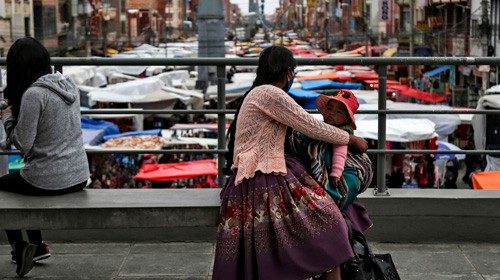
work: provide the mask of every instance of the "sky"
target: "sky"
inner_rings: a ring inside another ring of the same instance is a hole
[[[274,13],[275,9],[275,8],[279,6],[279,0],[265,0],[265,14],[270,14]],[[248,13],[249,0],[230,0],[232,4],[237,4],[240,8],[242,13],[244,14]],[[259,0],[259,7],[261,1]]]

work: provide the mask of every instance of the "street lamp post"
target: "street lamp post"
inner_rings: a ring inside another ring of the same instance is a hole
[[[103,56],[107,58],[107,28],[108,22],[110,18],[109,12],[109,8],[110,4],[109,5],[109,0],[105,0],[103,1],[102,10],[102,17],[101,15],[102,23],[102,40]]]

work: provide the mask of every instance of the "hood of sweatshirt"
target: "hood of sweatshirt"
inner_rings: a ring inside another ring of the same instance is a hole
[[[43,87],[48,89],[57,94],[65,103],[69,105],[75,102],[79,94],[79,92],[76,86],[73,81],[69,77],[62,74],[58,72],[52,74],[48,74],[41,77],[31,86]]]

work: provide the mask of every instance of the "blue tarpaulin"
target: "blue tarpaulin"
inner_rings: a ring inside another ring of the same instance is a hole
[[[161,129],[152,129],[154,130],[135,131],[128,132],[119,134],[105,136],[103,137],[106,141],[110,139],[121,137],[134,136],[144,136],[148,135],[153,136],[161,136]]]
[[[300,89],[290,89],[288,93],[296,102],[304,108],[307,109],[315,109],[316,107],[315,103],[316,99],[319,94],[313,91],[309,91]]]
[[[313,80],[301,81],[302,89],[305,90],[309,90],[328,89],[333,87],[331,85],[332,81],[327,79],[326,79],[322,79],[324,80]]]
[[[331,88],[338,89],[353,89],[353,90],[362,88],[362,84],[360,83],[355,83],[347,82],[341,83],[343,82],[338,82],[332,81],[331,84]]]
[[[450,66],[446,66],[448,65],[444,66],[441,66],[439,67],[424,73],[423,76],[426,77],[431,77],[443,72],[450,69]]]
[[[309,90],[330,89],[358,89],[362,88],[362,84],[360,83],[341,82],[337,82],[325,79],[323,80],[315,80],[303,81],[301,82],[303,91],[304,90]]]
[[[104,131],[103,136],[109,135],[116,134],[120,133],[119,129],[117,125],[111,122],[102,120],[96,120],[86,117],[82,117],[81,120],[81,128],[84,129],[103,129]]]
[[[103,137],[104,130],[102,129],[88,129],[82,128],[82,136],[84,144],[95,145],[99,144],[101,141]]]
[[[314,80],[312,81],[303,81],[301,82],[303,91],[304,90],[308,90],[325,89],[360,89],[363,85],[360,83],[346,83],[336,82],[329,80]]]

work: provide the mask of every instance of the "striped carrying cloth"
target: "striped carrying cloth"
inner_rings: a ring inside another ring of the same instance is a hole
[[[309,171],[311,176],[329,193],[338,205],[340,209],[345,209],[357,196],[368,188],[373,178],[373,169],[372,164],[367,154],[355,154],[349,151],[347,157],[344,170],[342,174],[340,185],[334,185],[329,175],[331,170],[332,162],[332,144],[313,139],[297,131],[293,131],[289,139],[288,152],[300,158]]]

